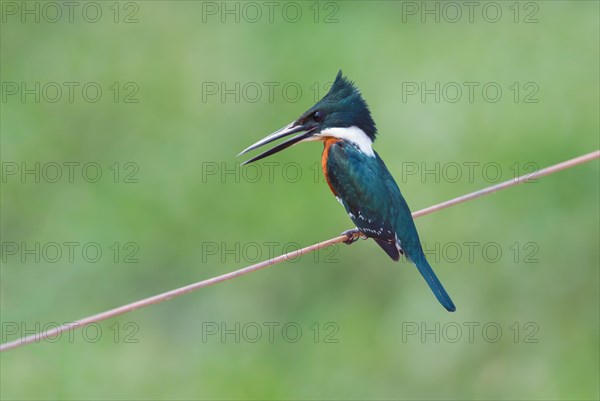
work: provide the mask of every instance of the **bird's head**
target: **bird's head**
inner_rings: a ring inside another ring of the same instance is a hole
[[[276,153],[302,141],[324,140],[332,137],[353,142],[366,153],[372,153],[371,144],[375,139],[376,133],[376,128],[368,107],[356,86],[344,76],[340,69],[331,88],[323,98],[293,122],[255,143],[240,153],[240,155],[276,140],[299,132],[299,134],[260,154],[243,163],[244,164],[253,162]]]

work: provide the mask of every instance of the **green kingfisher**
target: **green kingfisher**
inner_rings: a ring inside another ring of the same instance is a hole
[[[321,161],[323,172],[331,190],[342,205],[357,228],[342,233],[348,236],[346,243],[351,243],[360,238],[371,238],[396,262],[402,254],[415,265],[441,304],[449,311],[455,311],[455,306],[426,259],[419,238],[410,210],[395,181],[382,160],[372,147],[377,131],[368,106],[357,87],[343,75],[340,69],[328,93],[296,120],[245,149],[240,155],[281,138],[294,134],[298,134],[243,163],[247,164],[274,154],[299,142],[322,141],[324,145]]]

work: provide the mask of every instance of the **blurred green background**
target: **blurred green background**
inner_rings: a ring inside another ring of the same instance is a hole
[[[248,168],[239,166],[238,151],[294,119],[323,95],[340,68],[361,88],[381,132],[375,147],[396,177],[413,211],[599,148],[599,2],[476,2],[471,14],[466,3],[416,2],[244,2],[140,1],[135,2],[74,2],[72,12],[62,3],[2,2],[1,50],[2,240],[1,301],[2,342],[216,275],[337,235],[352,224],[323,181],[318,166],[321,144],[302,144]],[[416,270],[406,262],[395,264],[371,241],[329,249],[62,336],[1,354],[1,399],[599,399],[599,165],[597,161],[416,220],[433,267],[458,307],[451,315],[439,305]],[[475,88],[470,100],[467,84]]]

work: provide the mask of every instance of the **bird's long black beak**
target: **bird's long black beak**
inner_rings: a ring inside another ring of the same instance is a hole
[[[302,133],[291,138],[264,152],[242,163],[242,165],[248,164],[266,157],[281,151],[313,135],[316,131],[316,127],[300,124],[298,122],[294,122],[269,135],[242,151],[238,156],[242,155],[252,150],[276,140],[290,135],[295,133],[302,132]]]

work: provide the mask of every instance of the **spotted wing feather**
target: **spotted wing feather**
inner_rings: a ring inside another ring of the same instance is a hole
[[[450,312],[456,309],[451,299],[434,273],[423,252],[410,210],[393,178],[377,153],[372,157],[363,154],[353,145],[341,141],[331,145],[326,165],[330,185],[342,202],[352,220],[363,233],[377,242],[393,260],[398,260],[402,251],[413,262],[442,305]]]
[[[326,165],[329,184],[340,199],[351,219],[360,230],[367,236],[374,239],[386,252],[392,259],[398,260],[400,256],[400,251],[397,245],[395,225],[399,212],[397,204],[401,197],[399,190],[385,166],[377,154],[373,157],[364,155],[353,145],[340,141],[330,146]],[[392,180],[391,185],[388,180]]]

